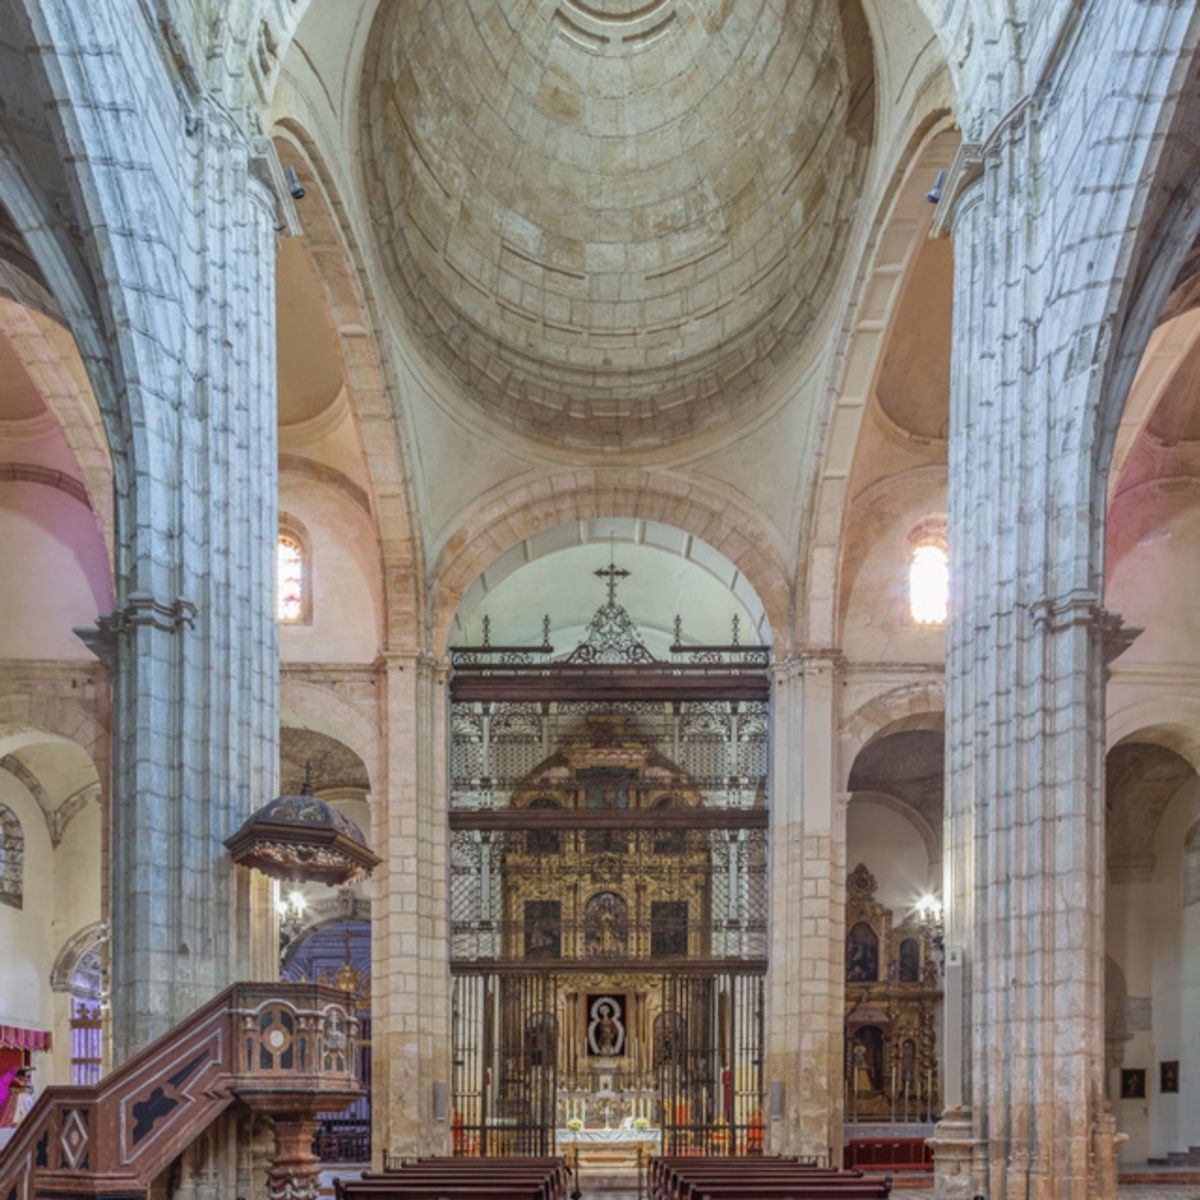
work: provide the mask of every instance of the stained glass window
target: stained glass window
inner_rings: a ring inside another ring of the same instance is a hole
[[[281,622],[298,622],[304,618],[305,574],[305,562],[302,546],[295,537],[282,533],[278,538],[276,563],[277,579],[277,620]]]
[[[947,550],[943,538],[926,537],[912,545],[909,562],[909,606],[912,620],[919,624],[944,624],[947,618],[949,575]]]

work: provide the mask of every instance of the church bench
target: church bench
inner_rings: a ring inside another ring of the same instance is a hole
[[[465,1186],[455,1182],[427,1182],[402,1184],[399,1180],[367,1182],[357,1181],[342,1181],[342,1186],[335,1191],[339,1200],[385,1200],[487,1200],[535,1200],[541,1194],[536,1187],[511,1186],[500,1182],[480,1183],[474,1186]]]
[[[696,1184],[710,1182],[763,1182],[805,1180],[832,1177],[847,1179],[860,1178],[859,1173],[842,1173],[833,1168],[821,1168],[796,1161],[764,1160],[692,1160],[679,1163],[665,1163],[652,1170],[650,1177],[651,1188],[659,1197],[672,1198],[686,1195],[689,1189]]]
[[[820,1168],[794,1160],[770,1159],[674,1159],[655,1159],[650,1166],[651,1191],[656,1200],[787,1200],[823,1200],[828,1197],[843,1200],[875,1200],[890,1195],[892,1180],[866,1181],[860,1172],[846,1172],[831,1168]]]
[[[716,1184],[708,1183],[693,1185],[685,1200],[885,1200],[890,1194],[890,1181],[880,1182],[844,1179],[832,1175],[808,1180],[797,1179],[789,1182],[764,1183],[754,1180]]]
[[[356,1179],[335,1181],[335,1195],[341,1200],[393,1197],[405,1200],[472,1200],[486,1196],[496,1200],[564,1200],[570,1183],[570,1174],[561,1158],[520,1159],[507,1158],[491,1159],[432,1158],[407,1161],[381,1172],[365,1171]]]
[[[567,1190],[557,1178],[549,1178],[541,1174],[522,1174],[499,1171],[492,1173],[416,1172],[364,1177],[353,1181],[356,1185],[360,1184],[366,1189],[427,1186],[431,1185],[461,1188],[492,1186],[522,1189],[536,1200],[562,1200]]]

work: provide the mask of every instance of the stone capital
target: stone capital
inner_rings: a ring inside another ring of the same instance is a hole
[[[1080,589],[1057,597],[1045,597],[1033,603],[1029,611],[1035,623],[1043,626],[1050,632],[1056,633],[1075,628],[1085,628],[1100,639],[1104,662],[1106,666],[1128,649],[1143,631],[1140,627],[1125,625],[1122,616],[1104,608],[1098,596],[1090,590]]]
[[[194,603],[182,597],[177,597],[171,601],[162,600],[147,592],[134,592],[129,594],[125,605],[109,614],[99,617],[96,626],[75,628],[74,632],[105,666],[111,670],[115,664],[118,639],[138,627],[147,627],[170,633],[193,627],[198,608]]]

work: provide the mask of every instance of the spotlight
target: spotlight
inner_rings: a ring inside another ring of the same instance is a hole
[[[935,205],[939,203],[942,195],[942,191],[947,172],[943,169],[938,171],[933,187],[927,194],[926,198],[928,202]]]
[[[302,183],[294,166],[289,165],[286,169],[286,175],[289,187],[290,193],[293,199],[298,200],[304,198],[306,194],[306,190]]]

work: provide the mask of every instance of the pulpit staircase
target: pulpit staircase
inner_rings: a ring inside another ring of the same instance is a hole
[[[273,1194],[307,1195],[313,1187],[318,1167],[310,1149],[316,1113],[340,1110],[362,1094],[354,1073],[353,1046],[358,1024],[344,992],[321,985],[273,983],[236,983],[95,1085],[47,1087],[0,1155],[0,1200],[68,1200],[72,1197],[107,1197],[111,1200],[143,1200],[152,1181],[236,1101],[275,1119],[276,1151],[267,1179]]]

